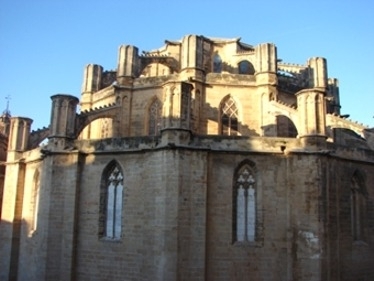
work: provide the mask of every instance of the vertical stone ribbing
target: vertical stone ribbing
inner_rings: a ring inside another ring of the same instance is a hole
[[[178,266],[178,276],[177,280],[206,280],[205,272],[206,244],[206,219],[207,205],[208,169],[208,155],[205,153],[200,154],[195,152],[185,151],[179,151],[178,166],[179,175],[178,176],[179,182],[178,184],[179,188],[178,192],[179,196],[178,203]]]
[[[179,129],[190,130],[191,116],[191,97],[192,85],[188,83],[182,82],[177,84],[175,83],[171,84],[167,84],[164,86],[165,96],[163,111],[163,124],[162,129]]]
[[[277,89],[276,89],[278,81],[277,76],[277,50],[275,44],[265,43],[257,46],[256,45],[255,52],[256,61],[255,65],[256,91],[258,99],[255,99],[256,104],[253,106],[259,110],[260,118],[260,126],[262,130],[261,135],[265,135],[270,133],[271,124],[275,123],[274,122],[274,117],[268,114],[268,110],[267,107],[270,94],[277,95]],[[268,132],[267,132],[262,128],[268,128]]]
[[[190,35],[183,37],[182,41],[181,60],[181,70],[180,75],[182,80],[191,79],[203,79],[204,61],[204,41],[203,37],[194,35]]]
[[[134,46],[127,45],[123,45],[119,47],[118,65],[117,70],[117,82],[121,85],[126,85],[130,83],[131,85],[132,78],[136,77],[138,74],[139,63],[138,56],[138,48]]]
[[[308,59],[309,80],[309,87],[312,88],[317,88],[326,89],[328,84],[327,83],[327,63],[325,58],[317,57],[313,58]]]
[[[32,120],[28,118],[20,117],[13,117],[10,121],[10,131],[8,144],[7,161],[13,161],[17,159],[21,152],[27,150],[28,142],[31,126]]]
[[[85,67],[84,71],[84,75],[82,87],[81,102],[81,109],[82,111],[90,109],[92,105],[92,94],[97,91],[100,90],[101,86],[102,75],[103,71],[103,67],[99,65],[94,64],[90,64]]]
[[[30,131],[32,120],[28,118],[20,117],[14,117],[12,118],[11,119],[10,130],[10,134],[8,146],[8,151],[23,151],[27,149],[28,139]]]
[[[76,243],[77,209],[77,203],[79,191],[79,177],[81,169],[79,154],[75,154],[54,155],[49,157],[49,160],[53,166],[52,172],[48,179],[50,187],[50,207],[47,219],[48,219],[47,252],[47,259],[48,261],[46,269],[46,280],[74,280],[75,254]],[[67,167],[65,163],[70,163]]]
[[[203,38],[199,36],[193,35],[189,35],[182,38],[182,57],[181,68],[197,68],[202,69],[203,67],[203,57],[204,53],[203,46]]]
[[[301,91],[296,94],[297,98],[299,117],[299,128],[298,132],[300,137],[311,136],[326,136],[326,119],[325,115],[326,109],[325,92],[315,89],[307,89]]]
[[[340,103],[339,84],[339,83],[338,79],[334,78],[329,78],[328,81],[328,87],[329,89],[327,97],[328,97],[328,113],[332,113],[335,114],[340,115],[340,107],[341,109]]]
[[[68,95],[57,94],[51,97],[52,101],[52,109],[50,125],[50,133],[49,137],[51,145],[62,148],[66,146],[67,142],[71,141],[76,137],[75,126],[77,105],[79,101],[76,97]]]
[[[267,72],[276,73],[277,69],[277,52],[276,48],[274,44],[266,43],[256,46],[256,72]]]

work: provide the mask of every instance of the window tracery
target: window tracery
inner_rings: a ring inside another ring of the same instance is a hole
[[[100,236],[103,237],[113,239],[118,239],[121,237],[122,225],[123,193],[124,191],[124,186],[123,184],[124,178],[120,168],[117,163],[112,163],[109,168],[103,172],[102,180],[102,184],[100,198]]]
[[[221,73],[222,71],[222,60],[220,56],[216,53],[213,58],[213,72],[216,73]]]
[[[219,132],[223,135],[227,135],[234,136],[238,135],[238,109],[234,100],[230,97],[227,99],[222,103],[220,112],[221,118],[221,132]]]
[[[256,193],[255,186],[256,182],[253,171],[249,165],[244,165],[237,173],[235,176],[234,189],[234,216],[235,227],[234,231],[235,235],[234,240],[238,242],[251,242],[255,241],[256,235]]]

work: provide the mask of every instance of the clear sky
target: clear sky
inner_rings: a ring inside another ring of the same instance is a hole
[[[122,44],[136,45],[142,52],[162,47],[165,39],[178,40],[188,34],[204,35],[208,37],[241,38],[242,42],[254,45],[265,42],[271,42],[277,45],[279,58],[285,62],[303,64],[311,57],[318,56],[327,58],[329,77],[338,78],[340,83],[341,114],[350,114],[350,119],[374,128],[374,88],[371,84],[374,80],[374,1],[366,0],[290,0],[286,1],[216,0],[190,0],[186,1],[170,0],[105,0],[0,0],[0,112],[6,108],[6,96],[11,95],[10,110],[12,115],[28,117],[34,120],[32,129],[37,129],[49,125],[51,101],[50,96],[59,93],[65,93],[80,97],[84,65],[91,63],[100,64],[107,70],[116,68],[118,46]]]

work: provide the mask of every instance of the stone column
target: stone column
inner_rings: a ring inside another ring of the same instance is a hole
[[[275,85],[277,82],[277,78],[276,74],[277,70],[277,50],[274,44],[266,43],[256,46],[255,50],[256,58],[255,74],[256,78],[256,86],[265,85]]]
[[[340,115],[340,107],[341,109],[340,102],[339,87],[339,83],[338,79],[334,78],[329,78],[328,81],[328,87],[329,89],[327,97],[328,99],[328,112],[331,113],[335,114]]]
[[[10,132],[9,136],[8,145],[7,161],[13,161],[17,159],[21,153],[27,150],[29,136],[30,134],[30,130],[32,122],[32,119],[27,118],[23,117],[12,117],[10,120]]]
[[[182,83],[175,83],[164,86],[165,92],[165,98],[163,112],[163,124],[161,129],[162,135],[162,142],[165,144],[169,143],[178,144],[188,141],[190,137],[191,109],[191,97],[192,85],[188,83],[180,82]]]
[[[275,44],[265,43],[256,46],[255,51],[256,59],[255,68],[256,88],[256,92],[258,97],[257,102],[254,106],[260,109],[260,116],[261,120],[259,125],[259,129],[261,129],[263,136],[275,134],[274,129],[270,132],[265,130],[265,128],[272,128],[274,123],[274,116],[268,114],[268,110],[267,107],[271,96],[277,96],[277,86],[278,82],[277,75],[277,50]]]
[[[103,71],[103,67],[99,65],[94,64],[90,64],[85,67],[84,71],[84,75],[82,87],[81,102],[81,109],[82,111],[90,109],[92,105],[92,94],[97,91],[100,90],[101,84],[102,75]]]
[[[314,57],[316,58],[311,58],[308,60],[309,80],[309,87],[312,88],[318,88],[324,90],[327,88],[327,63],[325,58],[319,57]]]
[[[64,148],[68,143],[76,137],[75,133],[75,125],[76,111],[77,105],[79,101],[76,97],[68,95],[58,94],[51,97],[52,101],[52,109],[50,127],[50,147],[60,148]]]
[[[299,119],[299,124],[298,129],[299,137],[304,138],[305,142],[311,144],[320,144],[325,143],[326,137],[326,105],[325,92],[315,88],[313,89],[307,89],[299,91],[296,95],[297,99]]]
[[[139,67],[139,63],[138,48],[134,46],[127,45],[123,45],[119,47],[118,67],[117,70],[117,82],[121,85],[132,85],[133,78],[138,76]]]
[[[181,60],[181,79],[185,80],[190,79],[199,79],[199,80],[203,79],[204,65],[203,67],[204,55],[204,51],[203,46],[204,42],[202,37],[194,35],[187,35],[182,39]]]

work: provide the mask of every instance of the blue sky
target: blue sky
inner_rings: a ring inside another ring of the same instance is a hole
[[[319,56],[327,58],[329,77],[339,78],[342,114],[350,114],[350,119],[374,128],[373,114],[374,88],[370,86],[374,78],[374,56],[373,52],[374,34],[374,2],[366,0],[262,1],[239,0],[224,1],[226,0],[153,1],[109,0],[105,1],[91,0],[53,0],[0,0],[0,111],[6,108],[6,96],[11,95],[10,109],[13,116],[24,116],[35,120],[31,129],[38,129],[49,124],[51,103],[50,96],[59,93],[65,93],[80,97],[84,65],[91,63],[101,64],[105,70],[116,69],[117,53],[118,47],[122,44],[132,44],[145,51],[162,47],[165,39],[178,40],[187,34],[205,35],[209,37],[242,38],[243,42],[254,45],[265,42],[276,43],[278,50],[278,57],[285,62],[304,64],[309,57]]]

